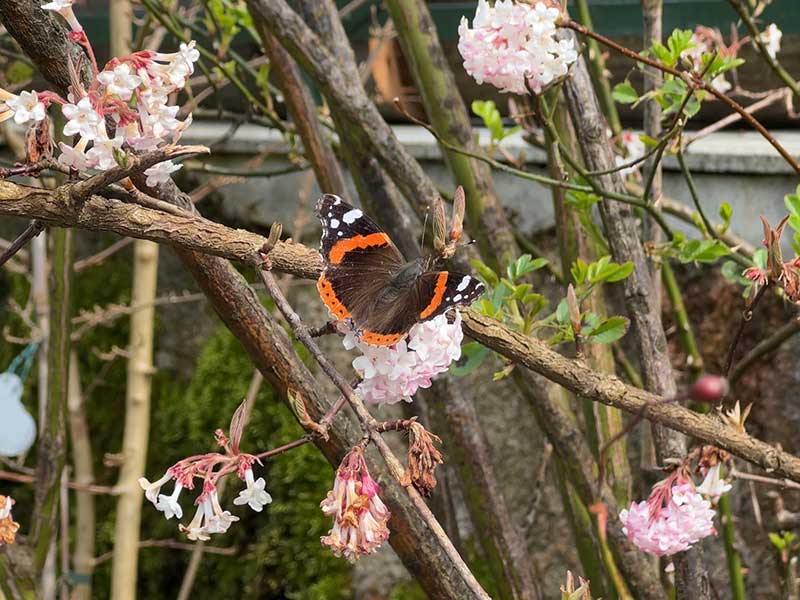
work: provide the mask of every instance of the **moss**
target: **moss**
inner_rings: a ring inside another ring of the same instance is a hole
[[[302,447],[275,458],[256,471],[266,479],[274,501],[261,514],[231,504],[243,484],[231,478],[221,503],[242,519],[224,536],[214,536],[209,545],[236,548],[234,556],[205,555],[192,593],[193,598],[240,598],[316,600],[338,600],[352,597],[349,565],[323,548],[318,540],[331,526],[318,508],[333,480],[333,470],[315,447]],[[234,337],[222,326],[202,346],[194,371],[160,370],[154,375],[152,389],[152,423],[148,453],[147,477],[158,477],[168,466],[186,456],[215,450],[213,432],[219,426],[227,431],[231,414],[245,396],[254,368]],[[93,328],[80,339],[78,350],[95,462],[95,479],[102,485],[115,485],[118,470],[109,459],[120,449],[124,419],[126,363],[121,357],[110,362],[102,360],[91,350],[108,351],[113,347],[126,348],[129,334],[128,318],[121,318],[111,325]],[[101,266],[79,274],[75,279],[76,307],[85,309],[130,301],[131,264],[130,249],[114,255]],[[283,444],[303,434],[291,414],[264,383],[242,443],[245,451],[260,451]],[[139,597],[176,597],[191,554],[186,551],[147,547],[139,553]],[[18,316],[7,310],[9,297],[24,305],[29,293],[29,283],[24,276],[4,273],[0,301],[0,326],[7,326],[13,335],[28,336],[29,332]],[[97,556],[113,550],[116,498],[99,494],[95,497]],[[176,520],[167,521],[147,503],[142,514],[141,539],[172,539],[186,541],[178,531]],[[15,513],[23,523],[28,523],[33,497],[31,486],[14,485],[11,490],[19,505]],[[108,596],[112,561],[99,563],[93,578],[95,597]],[[0,371],[22,348],[0,343]],[[29,377],[23,401],[35,413],[36,398],[35,377]],[[156,332],[192,325],[186,322],[162,321],[157,311]],[[183,493],[184,523],[192,516],[191,501],[197,492]],[[100,249],[113,241],[110,235],[83,241]],[[36,457],[30,456],[26,464],[33,465]],[[191,357],[195,348],[184,349]]]

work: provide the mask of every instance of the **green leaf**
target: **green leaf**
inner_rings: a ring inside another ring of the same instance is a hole
[[[728,248],[721,242],[717,240],[690,240],[683,245],[678,256],[679,260],[684,263],[695,262],[714,262],[721,257],[729,254]]]
[[[753,261],[757,267],[765,271],[767,267],[767,256],[768,254],[766,248],[759,248],[754,251],[753,256]]]
[[[616,85],[612,92],[612,96],[617,103],[624,104],[631,104],[635,102],[639,99],[639,95],[630,83],[627,80]]]
[[[462,357],[458,362],[451,365],[449,372],[456,377],[463,377],[475,371],[484,361],[490,355],[490,350],[484,346],[477,342],[467,342],[462,347]]]
[[[556,318],[559,323],[564,324],[570,324],[569,311],[566,299],[562,299],[559,303],[556,310]]]
[[[471,105],[473,113],[482,118],[485,125],[490,132],[493,140],[496,141],[502,140],[504,136],[503,124],[501,115],[494,102],[490,100],[483,101],[481,100],[474,100]]]
[[[587,334],[590,340],[597,343],[611,343],[621,338],[626,333],[629,326],[629,322],[627,318],[619,316],[611,316]]]
[[[720,206],[719,211],[719,215],[723,222],[721,230],[721,234],[727,231],[730,225],[733,212],[731,207],[728,202],[723,202]]]
[[[491,287],[498,285],[499,281],[499,277],[491,268],[481,261],[477,259],[474,259],[469,262],[472,266],[486,283]]]

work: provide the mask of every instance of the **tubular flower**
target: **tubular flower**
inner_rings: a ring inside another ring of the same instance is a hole
[[[776,58],[777,54],[780,50],[781,44],[782,33],[775,23],[773,23],[768,26],[766,30],[760,34],[759,39],[764,45],[766,51],[771,58]]]
[[[480,0],[471,29],[465,16],[459,27],[459,51],[464,60],[465,70],[479,83],[490,83],[503,92],[526,94],[530,90],[538,94],[546,86],[559,77],[565,75],[570,64],[578,59],[573,39],[555,40],[556,22],[560,13],[556,3],[540,1],[530,4],[515,3],[511,0],[498,0],[492,7],[484,0]]]
[[[360,447],[356,447],[344,458],[337,471],[333,488],[320,505],[324,514],[333,517],[334,523],[327,536],[321,538],[322,544],[331,548],[335,555],[354,561],[360,556],[374,552],[390,536],[387,524],[391,514],[379,496],[379,486],[370,476]]]
[[[623,532],[640,550],[656,556],[669,555],[686,550],[702,538],[716,533],[713,524],[714,512],[710,502],[702,497],[691,481],[679,472],[671,476],[655,485],[647,501],[631,504],[630,508],[621,511],[620,519],[623,524]]]
[[[247,504],[251,509],[257,512],[261,512],[264,506],[272,502],[272,497],[265,489],[265,480],[261,477],[256,480],[254,478],[253,472],[251,468],[246,468],[245,475],[246,489],[242,490],[237,497],[233,501],[234,505],[243,505]]]

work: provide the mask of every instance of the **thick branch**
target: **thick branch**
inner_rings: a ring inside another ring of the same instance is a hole
[[[563,357],[541,342],[510,330],[495,320],[468,309],[463,312],[465,333],[504,356],[539,373],[579,395],[638,415],[644,405],[651,405],[644,413],[647,419],[692,436],[703,442],[717,445],[742,458],[784,477],[800,482],[800,459],[725,426],[713,417],[698,414],[676,405],[663,404],[663,397],[622,384],[617,378],[588,370],[584,363]],[[82,205],[83,211],[59,200],[65,193],[20,186],[10,182],[0,182],[0,215],[41,218],[54,225],[75,226],[170,244],[181,252],[199,252],[251,263],[267,238],[242,230],[235,230],[199,217],[184,218],[95,196]],[[299,244],[281,242],[269,253],[274,269],[308,279],[318,278],[322,264],[318,252]],[[226,301],[232,301],[231,296],[226,294]]]

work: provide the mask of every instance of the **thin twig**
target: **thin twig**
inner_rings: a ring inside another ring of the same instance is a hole
[[[727,378],[730,374],[734,357],[735,351],[741,338],[747,323],[752,319],[753,311],[760,300],[766,291],[770,284],[768,283],[762,286],[756,294],[754,298],[748,304],[742,314],[739,325],[730,346],[726,360],[724,373]]]
[[[91,484],[83,484],[72,481],[66,483],[68,488],[100,495],[118,495],[114,487]],[[0,470],[0,480],[12,481],[20,483],[31,484],[36,484],[36,478],[33,476],[4,470]]]
[[[775,350],[788,339],[800,331],[800,318],[793,318],[790,322],[781,327],[765,339],[760,342],[738,362],[731,370],[729,380],[733,386],[749,367],[759,360]]]
[[[259,272],[268,292],[294,332],[297,338],[309,351],[325,373],[341,392],[355,413],[365,433],[378,449],[393,476],[406,490],[419,515],[430,529],[432,535],[449,558],[463,580],[477,598],[490,598],[475,578],[418,492],[406,478],[403,467],[376,428],[378,424],[368,411],[360,398],[310,336],[307,329],[281,292],[277,282],[268,268],[270,263],[265,262]],[[269,256],[264,256],[267,262]]]
[[[9,246],[0,256],[0,268],[24,247],[26,243],[38,235],[44,230],[45,226],[41,221],[33,220],[29,225]]]
[[[191,551],[195,550],[197,544],[180,542],[175,540],[141,540],[138,544],[138,549],[149,548],[164,548]],[[240,550],[236,547],[231,547],[227,548],[204,545],[203,550],[208,553],[217,555],[230,556],[236,555]],[[93,562],[94,566],[101,564],[109,560],[113,557],[113,551],[110,551],[95,558]]]
[[[800,165],[797,161],[777,140],[764,126],[740,105],[725,94],[717,90],[710,84],[700,79],[695,75],[682,72],[627,48],[602,35],[587,29],[575,21],[569,20],[562,25],[593,38],[631,59],[655,68],[679,78],[689,84],[703,89],[727,105],[741,115],[742,119],[759,132],[778,152],[795,171],[800,175]]]
[[[76,273],[98,265],[117,252],[125,248],[133,243],[133,238],[122,238],[96,254],[83,259],[79,260],[74,263],[73,268]]]

